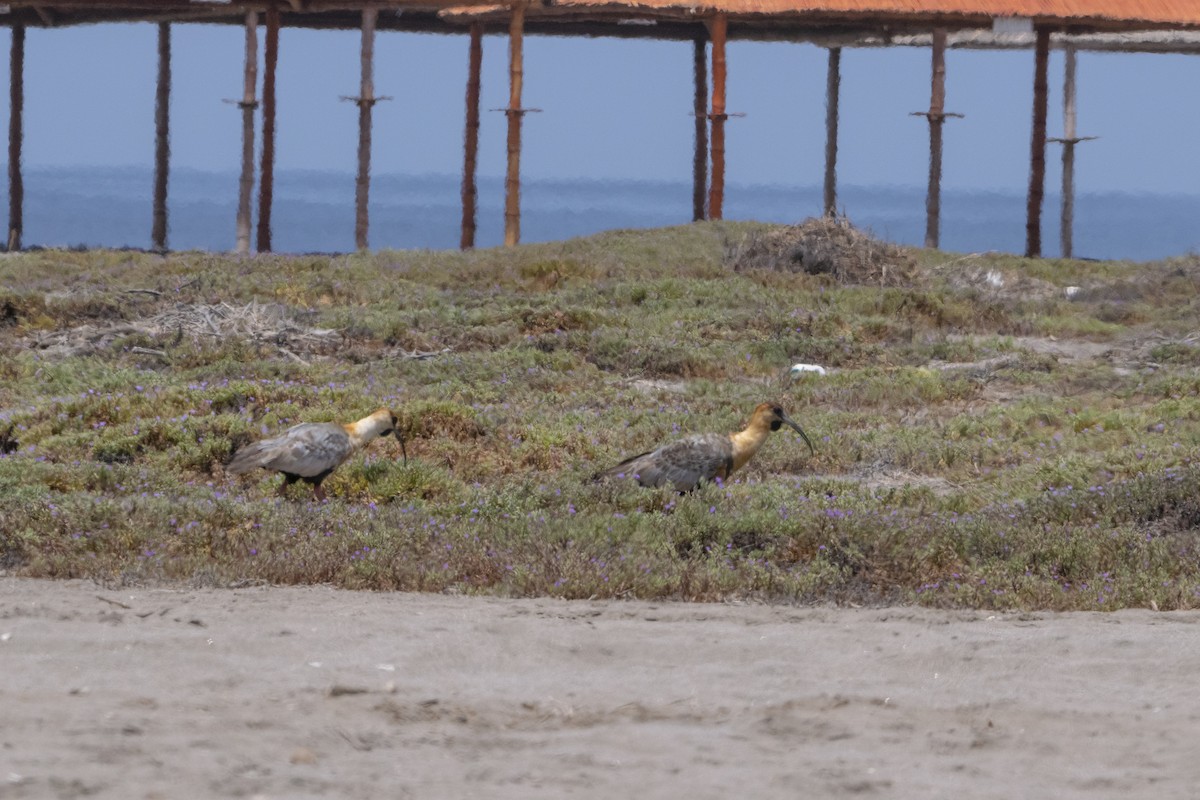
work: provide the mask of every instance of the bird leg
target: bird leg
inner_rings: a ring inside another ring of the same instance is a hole
[[[284,473],[284,480],[280,485],[277,491],[277,495],[280,497],[286,498],[288,488],[299,479],[300,476]]]
[[[324,490],[321,484],[319,482],[313,484],[314,493],[315,497],[318,502],[324,502],[327,498]]]

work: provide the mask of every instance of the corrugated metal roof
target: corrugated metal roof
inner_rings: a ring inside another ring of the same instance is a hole
[[[952,17],[1029,17],[1037,20],[1088,21],[1159,25],[1200,25],[1200,0],[821,0],[817,2],[813,0],[551,0],[559,7],[600,8],[657,11],[725,12],[733,15],[756,14],[792,14],[832,17],[845,15],[860,19],[874,16],[931,18],[942,15]]]
[[[1200,30],[1152,30],[1119,33],[1051,34],[1051,49],[1059,49],[1069,45],[1080,51],[1153,52],[1174,53],[1200,53]],[[954,49],[1027,49],[1033,47],[1035,38],[1034,32],[998,34],[990,30],[953,30],[947,34],[947,47]],[[852,46],[872,47],[897,46],[930,47],[932,40],[931,33],[896,34],[886,38],[873,34],[863,34]]]

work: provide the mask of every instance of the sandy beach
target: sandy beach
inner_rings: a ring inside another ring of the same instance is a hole
[[[355,593],[322,587],[176,590],[108,588],[91,583],[0,578],[0,798],[383,798],[844,798],[1192,798],[1200,785],[1196,735],[1200,728],[1200,613],[1013,614],[904,608],[860,609],[503,599],[436,595]]]

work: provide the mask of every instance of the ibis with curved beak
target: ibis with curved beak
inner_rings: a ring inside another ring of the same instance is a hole
[[[334,470],[356,452],[378,437],[394,434],[400,443],[406,465],[407,457],[404,441],[397,427],[398,419],[389,409],[381,408],[370,415],[353,423],[342,425],[335,423],[304,423],[292,427],[279,436],[252,443],[238,450],[225,469],[232,474],[243,474],[259,467],[282,473],[285,479],[277,492],[282,496],[290,485],[301,479],[312,486],[317,500],[324,500],[326,496],[321,484]]]
[[[816,454],[808,435],[777,404],[763,403],[756,407],[746,428],[734,434],[694,434],[665,445],[655,450],[634,456],[595,475],[595,479],[614,478],[632,478],[645,487],[671,486],[680,492],[688,492],[697,488],[701,482],[727,478],[755,455],[771,433],[786,425],[794,429],[804,439],[812,454]]]

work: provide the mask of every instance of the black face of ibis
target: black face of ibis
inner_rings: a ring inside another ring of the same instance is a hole
[[[773,432],[778,430],[785,424],[796,430],[804,440],[810,449],[810,454],[815,455],[815,450],[808,436],[800,427],[800,426],[788,417],[781,407],[776,406],[772,410],[775,418],[770,422],[770,427]]]

